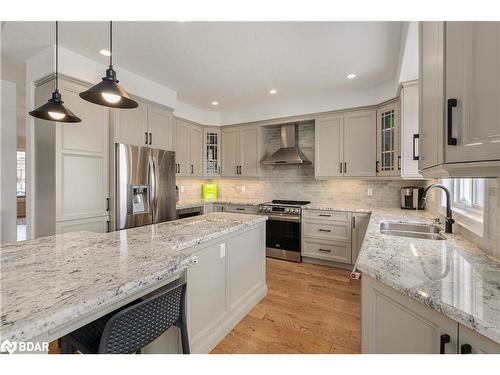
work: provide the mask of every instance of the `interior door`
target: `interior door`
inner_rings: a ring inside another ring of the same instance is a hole
[[[151,105],[148,105],[148,127],[151,134],[152,147],[158,149],[173,151],[173,116],[172,112],[162,108]]]
[[[259,157],[259,129],[250,127],[242,127],[240,130],[240,138],[239,142],[240,148],[240,174],[244,176],[257,176],[259,173],[260,162]]]
[[[353,176],[370,177],[376,175],[376,111],[357,111],[344,114],[344,176]]]
[[[239,164],[239,129],[235,128],[225,129],[223,127],[221,134],[221,141],[222,143],[221,148],[222,160],[222,176],[227,177],[237,177],[238,168]]]
[[[316,119],[315,124],[315,177],[332,177],[343,176],[343,152],[343,124],[344,120],[342,115],[328,117]]]
[[[141,146],[147,145],[149,141],[148,139],[147,112],[148,104],[136,100],[139,104],[139,106],[132,110],[123,110],[117,109],[113,110],[115,121],[115,126],[114,130],[115,136],[115,143],[127,144]]]
[[[189,125],[179,120],[176,123],[176,148],[175,146],[177,168],[176,168],[178,176],[188,176],[190,170],[188,167],[189,139]]]
[[[451,130],[451,139],[447,136],[445,140],[445,163],[496,160],[500,160],[500,22],[446,22],[446,98],[445,104],[446,131]]]
[[[202,176],[203,172],[203,130],[196,126],[190,126],[189,143],[189,156],[188,174],[191,176]]]

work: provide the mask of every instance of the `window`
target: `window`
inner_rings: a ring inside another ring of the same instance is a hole
[[[484,218],[485,198],[486,184],[485,179],[462,178],[460,179],[447,179],[440,181],[450,190],[452,197],[452,209],[455,220],[461,225],[482,237],[484,236]],[[446,197],[444,193],[441,193],[440,213],[444,213],[446,205]]]
[[[26,183],[25,178],[26,174],[25,165],[25,152],[22,152],[18,151],[17,154],[17,197],[25,197],[26,193],[26,189],[25,187]]]

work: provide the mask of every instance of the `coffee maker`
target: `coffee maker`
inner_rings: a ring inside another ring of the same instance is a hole
[[[410,209],[415,210],[419,209],[419,203],[421,199],[423,194],[424,188],[418,187],[410,186],[401,188],[401,209]]]

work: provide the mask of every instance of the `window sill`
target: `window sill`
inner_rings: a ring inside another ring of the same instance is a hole
[[[479,214],[472,211],[467,210],[457,207],[453,207],[452,209],[453,215],[454,220],[455,218],[456,223],[475,234],[483,238],[485,237],[484,226],[484,219],[483,214]],[[440,212],[443,216],[445,213],[445,208],[441,206]]]

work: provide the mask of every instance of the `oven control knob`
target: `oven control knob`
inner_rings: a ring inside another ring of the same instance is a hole
[[[285,208],[285,212],[288,213],[290,213],[291,208],[290,210],[290,208]]]

